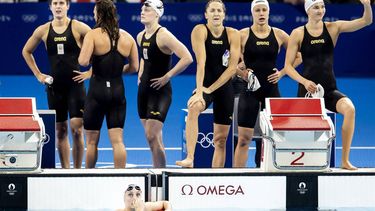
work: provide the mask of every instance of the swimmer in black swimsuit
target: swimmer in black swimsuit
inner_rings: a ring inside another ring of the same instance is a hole
[[[49,109],[56,110],[56,128],[57,146],[62,168],[70,168],[70,146],[68,132],[68,113],[69,115],[69,122],[73,140],[72,154],[74,163],[73,164],[74,168],[81,168],[84,150],[83,127],[83,116],[85,92],[84,84],[73,79],[79,72],[78,58],[83,40],[83,38],[90,29],[87,25],[82,22],[68,18],[67,15],[70,5],[70,0],[49,0],[49,6],[53,16],[53,20],[42,25],[37,28],[24,46],[22,53],[25,60],[39,82],[44,84],[47,78],[52,76],[54,80],[47,88],[47,93]],[[45,44],[50,64],[50,75],[43,74],[38,67],[32,54],[42,40]]]
[[[213,102],[214,124],[214,136],[213,140],[215,147],[212,163],[212,167],[224,167],[226,154],[226,142],[232,120],[234,96],[233,88],[230,79],[235,74],[240,55],[240,33],[235,29],[228,27],[224,27],[223,22],[225,15],[225,4],[220,0],[210,0],[206,5],[205,16],[207,20],[207,24],[200,24],[194,27],[191,37],[193,49],[196,56],[197,64],[197,87],[193,95],[188,102],[188,113],[186,125],[187,156],[184,160],[175,162],[178,165],[184,167],[193,167],[195,147],[197,141],[198,131],[198,116]]]
[[[287,51],[285,63],[285,68],[288,75],[299,83],[299,87],[298,96],[303,97],[307,91],[313,93],[317,88],[317,84],[321,84],[324,89],[324,95],[325,105],[327,109],[342,114],[344,117],[342,128],[342,161],[341,168],[351,170],[356,170],[357,168],[351,164],[349,160],[350,148],[354,131],[355,119],[355,107],[350,99],[338,90],[333,70],[333,54],[336,43],[341,32],[352,32],[360,29],[372,23],[372,9],[369,0],[360,0],[364,7],[364,12],[362,17],[351,21],[345,21],[323,22],[323,18],[325,13],[325,5],[323,0],[305,0],[305,9],[308,16],[308,21],[306,25],[297,28],[293,30]],[[299,51],[301,52],[304,65],[304,69],[301,76],[292,66],[295,59],[295,55]]]
[[[172,99],[172,89],[170,79],[185,70],[189,64],[193,61],[192,57],[187,48],[171,33],[164,27],[160,26],[159,21],[164,12],[162,0],[146,0],[141,10],[141,21],[146,28],[138,34],[137,39],[139,45],[142,58],[141,57],[138,84],[139,82],[138,93],[138,113],[145,131],[146,137],[152,153],[153,167],[162,168],[166,167],[166,159],[164,146],[162,138],[162,130]],[[173,68],[171,66],[171,60],[173,52],[180,59]]]
[[[126,103],[124,86],[122,76],[122,72],[135,72],[138,68],[138,54],[135,41],[130,34],[123,30],[119,29],[116,7],[111,0],[98,0],[94,9],[94,15],[96,22],[95,29],[88,32],[85,38],[79,58],[79,63],[84,66],[88,66],[92,57],[92,74],[87,98],[85,102],[84,125],[86,133],[87,144],[86,163],[86,168],[94,168],[97,160],[97,147],[100,134],[100,129],[105,116],[106,118],[109,136],[113,148],[114,162],[114,168],[125,168],[126,160],[126,153],[123,138],[123,129],[125,120],[126,108]],[[125,65],[125,57],[129,60],[129,65]]]
[[[268,22],[270,10],[268,0],[254,0],[251,5],[251,11],[253,19],[253,23],[251,27],[244,28],[240,31],[241,35],[241,48],[243,56],[243,63],[238,66],[243,67],[236,72],[244,81],[248,81],[249,70],[256,76],[260,84],[260,88],[256,90],[252,90],[248,89],[240,93],[238,108],[238,143],[236,147],[234,158],[233,167],[245,167],[248,159],[248,151],[250,142],[253,137],[255,124],[258,116],[259,108],[263,109],[265,106],[265,97],[280,97],[278,82],[284,74],[284,68],[279,72],[276,68],[276,62],[281,46],[287,48],[289,36],[286,32],[278,28],[269,26]],[[256,167],[260,167],[261,141],[256,141],[256,150],[255,159]],[[299,58],[295,66],[302,62]]]

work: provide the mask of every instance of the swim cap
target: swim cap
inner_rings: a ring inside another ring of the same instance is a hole
[[[324,1],[322,0],[305,0],[304,7],[307,14],[308,9],[314,5],[318,3],[324,3]]]
[[[144,3],[144,5],[148,6],[154,9],[159,16],[160,18],[163,15],[164,11],[163,2],[160,0],[146,0]]]
[[[258,5],[265,5],[269,11],[270,9],[269,4],[267,0],[253,0],[251,4],[251,12],[253,12],[254,7]]]

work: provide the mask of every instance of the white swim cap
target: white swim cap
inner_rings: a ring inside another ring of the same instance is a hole
[[[270,9],[269,4],[267,0],[253,0],[251,4],[251,12],[253,12],[254,7],[258,5],[265,5],[269,11]]]
[[[314,5],[318,3],[324,3],[324,1],[322,0],[305,0],[304,7],[307,14],[308,9]]]
[[[144,5],[148,6],[154,9],[159,16],[159,18],[163,15],[164,11],[164,9],[163,2],[160,0],[146,0],[144,3]]]

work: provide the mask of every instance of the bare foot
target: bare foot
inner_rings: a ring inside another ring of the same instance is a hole
[[[358,170],[358,168],[354,166],[348,161],[346,162],[342,162],[342,166],[341,167],[342,169],[351,170]]]
[[[193,168],[193,160],[188,158],[185,159],[181,161],[176,161],[176,165],[180,166],[184,168]]]

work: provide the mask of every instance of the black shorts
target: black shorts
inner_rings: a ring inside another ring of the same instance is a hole
[[[234,98],[234,92],[233,87],[231,81],[228,81],[228,82],[218,89],[212,93],[210,94],[203,94],[203,99],[205,100],[206,104],[206,109],[211,105],[209,104],[213,103],[213,107],[214,123],[218,124],[227,125],[231,125],[232,121],[233,112]]]
[[[337,113],[336,106],[337,102],[342,98],[347,97],[347,96],[336,89],[332,90],[325,90],[324,97],[325,104],[325,108],[333,112]],[[307,91],[302,85],[299,86],[298,97],[303,97],[306,95]]]
[[[124,127],[126,112],[126,103],[125,92],[122,77],[110,80],[110,88],[107,84],[107,80],[100,79],[93,76],[90,80],[90,85],[87,98],[85,102],[84,123],[84,128],[87,130],[100,130],[105,116],[106,117],[107,125],[107,129],[116,128],[122,128]]]
[[[240,95],[238,109],[238,126],[243,127],[250,128],[254,128],[258,116],[259,110],[260,105],[263,110],[265,106],[265,98],[270,97],[280,97],[280,93],[277,84],[274,85],[270,85],[265,88],[261,87],[256,91],[255,92],[251,91],[246,91],[241,93]]]
[[[47,86],[46,90],[47,94],[49,109],[53,109],[56,110],[56,122],[65,122],[68,118],[68,112],[70,118],[82,118],[84,110],[84,103],[86,94],[85,89],[83,83],[72,83],[72,85],[65,87]]]
[[[164,123],[172,100],[172,92],[171,83],[169,82],[158,90],[151,88],[149,83],[140,83],[138,89],[138,95],[137,100],[138,112],[140,119],[153,119],[158,120]]]

